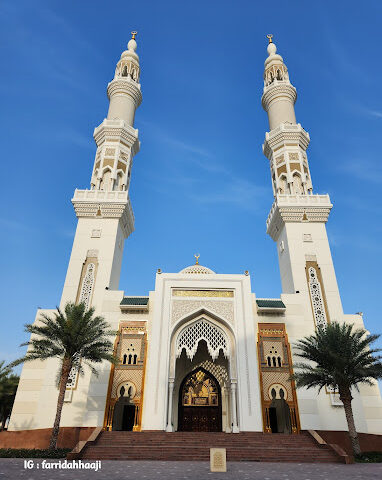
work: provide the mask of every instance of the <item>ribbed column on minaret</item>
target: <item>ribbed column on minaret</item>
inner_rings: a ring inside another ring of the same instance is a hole
[[[134,128],[134,119],[136,110],[142,101],[139,58],[137,54],[136,32],[132,32],[132,38],[117,64],[113,80],[108,84],[107,92],[110,102],[107,117],[94,131],[94,138],[97,146],[90,184],[90,189],[76,189],[72,201],[78,220],[78,224],[64,287],[61,303],[68,301],[83,301],[88,305],[100,305],[106,288],[110,290],[118,289],[124,241],[134,229],[134,217],[129,197],[129,188],[133,158],[139,150],[138,130]]]

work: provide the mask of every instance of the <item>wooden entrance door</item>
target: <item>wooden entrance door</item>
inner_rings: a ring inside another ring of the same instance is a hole
[[[208,431],[213,432],[222,431],[221,393],[219,384],[213,375],[201,367],[191,373],[184,379],[180,388],[179,403],[178,430],[185,431]]]

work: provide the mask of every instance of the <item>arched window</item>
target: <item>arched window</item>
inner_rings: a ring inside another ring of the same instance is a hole
[[[269,355],[267,358],[267,363],[270,368],[271,366],[271,358]]]
[[[137,363],[137,354],[134,354],[133,359],[133,364],[136,365]]]
[[[114,190],[121,190],[122,177],[121,173],[118,173],[116,180],[115,178],[114,186]]]
[[[288,194],[289,192],[287,180],[285,176],[283,174],[279,179],[279,190],[280,194]]]
[[[132,363],[132,354],[129,354],[128,359],[128,364],[131,365]]]
[[[100,190],[110,191],[110,187],[111,171],[108,169],[104,171],[103,176],[100,183]]]
[[[272,357],[273,368],[274,367],[276,367],[276,357]]]
[[[127,354],[124,354],[123,359],[123,364],[126,364],[127,358]]]
[[[294,192],[293,193],[297,195],[302,195],[304,194],[304,190],[302,182],[301,177],[298,173],[294,173],[293,176],[293,188]]]
[[[122,75],[123,77],[127,77],[128,73],[126,64],[123,68]]]
[[[281,367],[282,366],[281,362],[281,358],[279,355],[277,358],[278,366]]]

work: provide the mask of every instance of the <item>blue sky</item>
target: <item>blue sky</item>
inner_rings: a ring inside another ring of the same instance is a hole
[[[2,151],[2,206],[0,228],[2,314],[0,320],[0,359],[12,360],[22,352],[17,346],[26,339],[22,324],[33,321],[37,307],[52,308],[59,302],[77,220],[70,202],[75,187],[88,189],[95,150],[92,133],[107,114],[106,88],[133,29],[138,29],[138,52],[141,57],[143,102],[136,116],[142,147],[134,162],[130,194],[136,218],[136,230],[126,242],[120,287],[127,294],[146,294],[153,289],[156,268],[173,273],[194,262],[194,252],[201,253],[200,262],[220,273],[239,273],[250,270],[253,291],[260,297],[278,297],[281,291],[276,247],[265,231],[265,221],[273,200],[268,162],[260,150],[268,124],[261,103],[263,64],[266,57],[266,34],[272,32],[298,92],[297,119],[312,136],[308,154],[315,193],[330,193],[334,207],[327,226],[345,313],[363,312],[368,329],[381,333],[380,321],[381,158],[380,150],[382,115],[380,44],[382,3],[378,1],[360,2],[252,1],[115,1],[2,1],[0,5],[0,76]]]

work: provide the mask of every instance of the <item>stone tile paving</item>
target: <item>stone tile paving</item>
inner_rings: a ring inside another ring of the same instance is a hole
[[[208,479],[219,480],[362,480],[382,480],[382,464],[355,464],[351,465],[337,464],[278,463],[230,462],[227,465],[227,473],[210,473],[208,462],[176,462],[154,461],[102,461],[101,469],[97,471],[87,470],[42,469],[42,460],[34,459],[34,468],[30,469],[24,468],[24,459],[0,459],[0,480],[16,479],[27,480],[162,480],[204,480]],[[47,460],[46,463],[58,462],[58,460]],[[84,463],[91,463],[89,460]]]

